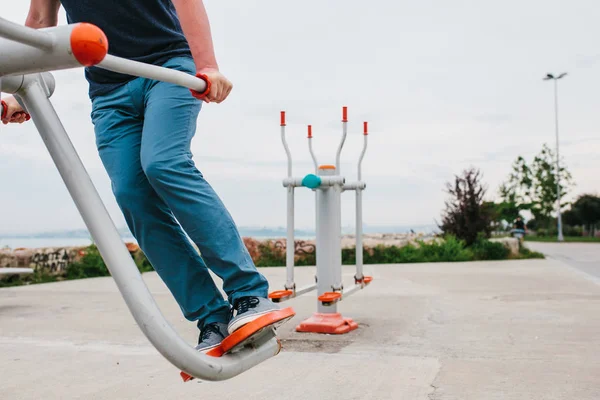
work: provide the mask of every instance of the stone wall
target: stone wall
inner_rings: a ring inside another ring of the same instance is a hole
[[[85,253],[85,247],[53,247],[49,248],[28,249],[22,248],[12,250],[8,249],[0,249],[0,268],[31,268],[35,271],[42,271],[52,275],[61,275],[69,264],[80,259]]]
[[[32,249],[23,248],[11,249],[0,249],[0,268],[29,268],[52,275],[61,275],[69,264],[80,260],[85,255],[86,247],[52,247]],[[369,249],[378,245],[402,247],[409,243],[416,244],[418,240],[430,241],[434,238],[413,234],[364,234],[363,239],[363,246]],[[286,238],[263,240],[246,237],[243,240],[253,259],[260,257],[260,249],[267,245],[270,251],[285,254],[286,250]],[[316,244],[314,240],[295,240],[295,255],[299,256],[316,252]],[[351,248],[355,246],[355,240],[354,235],[342,235],[342,248]],[[125,243],[132,254],[139,251],[139,247],[133,243]]]

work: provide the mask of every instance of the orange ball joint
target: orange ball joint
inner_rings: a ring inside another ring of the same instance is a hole
[[[102,30],[93,24],[87,23],[80,23],[75,26],[71,32],[70,41],[72,54],[79,63],[87,67],[95,65],[101,62],[108,52],[108,39]]]

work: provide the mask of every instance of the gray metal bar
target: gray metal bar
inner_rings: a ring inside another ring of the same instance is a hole
[[[101,62],[95,66],[108,70],[134,76],[144,77],[150,79],[176,84],[202,93],[206,88],[206,83],[205,81],[190,74],[180,71],[144,63],[126,59],[107,54]]]
[[[356,279],[361,280],[364,278],[363,269],[363,246],[362,242],[363,228],[362,203],[362,191],[367,187],[362,180],[362,168],[361,170],[362,163],[367,147],[367,138],[368,133],[367,122],[364,122],[364,143],[362,151],[359,158],[358,167],[356,194],[355,200],[356,204],[356,234],[355,232],[356,240],[355,252],[356,262]]]
[[[350,182],[346,183],[343,185],[343,189],[344,191],[355,190],[362,190],[366,188],[366,183],[361,181],[362,182]]]
[[[348,289],[343,291],[342,294],[342,300],[346,298],[355,293],[363,288],[361,285],[356,285]]]
[[[295,294],[295,298],[296,297],[314,290],[317,288],[317,284],[315,283],[296,290]]]
[[[286,273],[287,277],[285,287],[288,290],[295,290],[294,273],[295,252],[294,223],[294,186],[287,186],[287,225],[286,248]]]
[[[339,175],[341,172],[340,165],[340,161],[341,153],[347,134],[347,107],[343,107],[343,116],[342,121],[343,131],[342,138],[337,151],[336,156],[336,170]]]
[[[295,239],[294,238],[294,187],[302,185],[285,185],[287,189],[287,195],[286,199],[287,205],[287,224],[286,247],[286,284],[283,286],[288,290],[295,290],[294,273]],[[285,130],[286,126],[285,119],[285,111],[281,111],[280,115],[281,117],[280,131],[282,143],[286,153],[288,162],[287,175],[288,179],[292,179],[292,158],[285,136]]]
[[[52,48],[54,44],[52,36],[45,32],[21,25],[12,22],[0,17],[0,37],[25,44],[34,47],[44,50],[48,50]]]
[[[23,100],[83,219],[93,238],[131,313],[142,331],[159,352],[176,367],[199,379],[217,381],[231,378],[277,354],[281,348],[276,336],[253,351],[244,350],[236,354],[218,358],[207,356],[196,351],[177,334],[164,317],[144,282],[139,271],[120,236],[51,103],[44,88],[40,84],[41,75],[26,76],[24,86],[17,94]]]
[[[312,126],[308,124],[308,138],[309,150],[311,157],[313,161],[315,172],[313,173],[317,174],[318,172],[318,162],[313,150],[312,141]]]

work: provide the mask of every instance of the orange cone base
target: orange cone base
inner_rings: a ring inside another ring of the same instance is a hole
[[[332,334],[342,334],[347,333],[358,328],[358,324],[350,318],[345,318],[339,313],[314,313],[313,316],[300,323],[296,328],[296,332],[306,332]]]

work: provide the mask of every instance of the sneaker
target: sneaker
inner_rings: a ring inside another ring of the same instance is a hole
[[[248,297],[243,297],[237,300],[232,310],[232,316],[235,311],[235,317],[232,318],[228,326],[228,333],[232,333],[246,324],[256,319],[261,316],[280,309],[277,305],[274,304],[270,299],[250,296]]]
[[[205,353],[219,346],[224,338],[228,336],[227,325],[226,323],[220,323],[216,322],[205,325],[201,331],[199,338],[199,342],[195,349],[200,352]]]

